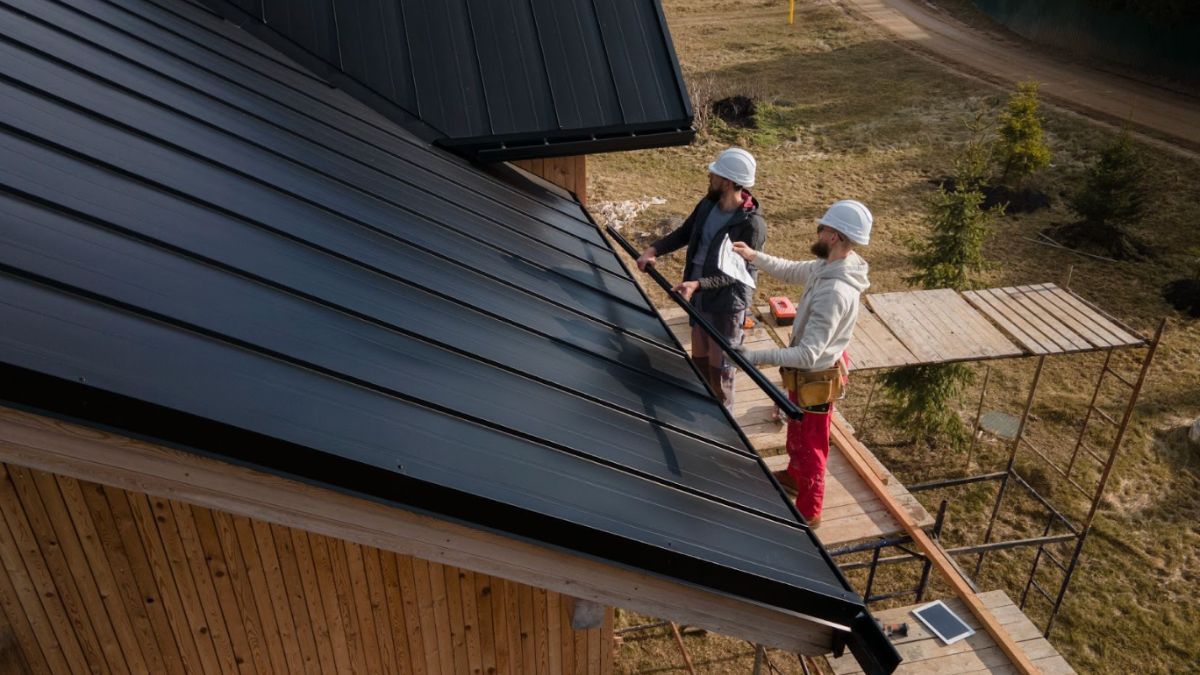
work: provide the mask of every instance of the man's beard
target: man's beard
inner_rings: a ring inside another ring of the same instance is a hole
[[[720,201],[723,194],[722,190],[718,188],[710,188],[706,196],[707,199],[716,202]]]
[[[828,259],[830,252],[830,247],[828,243],[818,240],[811,246],[810,250],[812,254],[821,259]]]

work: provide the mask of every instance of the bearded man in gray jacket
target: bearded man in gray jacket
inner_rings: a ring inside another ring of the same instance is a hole
[[[854,246],[868,244],[873,218],[865,205],[853,200],[842,200],[832,205],[818,222],[817,239],[810,249],[817,259],[809,261],[791,261],[765,254],[739,243],[733,245],[734,251],[762,272],[790,283],[805,287],[797,305],[790,343],[787,348],[741,351],[748,361],[756,365],[777,365],[795,370],[798,377],[790,378],[789,397],[794,402],[801,403],[797,389],[807,374],[829,372],[841,363],[843,372],[832,371],[831,377],[844,378],[833,390],[839,390],[844,381],[845,351],[851,340],[859,309],[860,296],[868,286],[868,263],[854,251]],[[789,420],[787,433],[788,471],[797,488],[796,507],[813,528],[820,524],[833,401],[803,407],[805,414],[801,420]]]
[[[646,248],[636,262],[640,270],[656,264],[657,257],[686,247],[684,280],[672,289],[678,293],[732,345],[741,345],[744,338],[743,324],[754,290],[720,271],[719,260],[723,241],[742,242],[752,249],[761,249],[766,237],[766,226],[759,203],[748,190],[755,184],[756,161],[750,153],[740,147],[724,150],[709,166],[709,190],[680,227]],[[733,409],[735,368],[716,341],[697,325],[692,323],[692,354],[694,362],[714,393],[729,410]],[[752,276],[756,275],[753,265],[747,265],[747,270]]]

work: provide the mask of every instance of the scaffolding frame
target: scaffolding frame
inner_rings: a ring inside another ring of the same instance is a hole
[[[951,556],[977,555],[971,575],[960,569],[963,577],[973,588],[989,552],[1036,546],[1036,551],[1017,605],[1024,611],[1033,591],[1051,606],[1042,635],[1049,638],[1073,578],[1149,371],[1165,330],[1166,320],[1161,319],[1153,337],[1136,346],[1107,348],[1092,393],[1065,467],[1061,466],[1028,437],[1028,424],[1048,354],[1038,354],[1035,369],[1014,437],[1010,442],[1006,468],[1002,471],[934,480],[906,487],[912,493],[989,482],[999,483],[983,539],[980,544],[944,549]],[[870,603],[912,594],[919,603],[924,596],[928,581],[929,562],[924,556],[906,547],[912,539],[906,536],[892,539],[883,539],[831,550],[833,558],[872,550],[871,560],[840,564],[842,570],[869,569],[865,598]],[[1026,449],[1075,490],[1090,500],[1085,518],[1075,523],[1031,484],[1017,469],[1017,458],[1022,449]],[[1020,488],[1045,510],[1046,520],[1041,536],[992,541],[1010,483]],[[920,581],[915,588],[879,595],[870,595],[878,566],[924,560]],[[1129,392],[1119,419],[1096,405],[1106,381],[1117,381]],[[1136,377],[1126,377],[1112,367],[1114,351],[1144,349]],[[1114,428],[1115,432],[1105,454],[1087,444],[1088,431],[1098,419]],[[1099,477],[1090,490],[1075,479],[1081,457],[1086,457],[1099,465]],[[980,422],[990,376],[990,366],[984,376],[975,417],[967,469],[981,431]],[[1056,590],[1039,581],[1039,572],[1046,566],[1058,570],[1060,582]],[[934,538],[939,541],[948,501],[942,499],[934,529]],[[1062,560],[1047,547],[1074,543],[1069,559]],[[864,412],[864,425],[869,419],[876,386],[873,381]],[[881,558],[881,551],[894,547],[902,553]],[[1053,535],[1056,524],[1067,531]]]

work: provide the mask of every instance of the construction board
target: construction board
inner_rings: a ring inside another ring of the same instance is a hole
[[[1146,341],[1069,290],[1048,283],[971,291],[962,294],[967,301],[999,326],[1031,354],[1058,354],[1143,345]]]
[[[918,363],[919,359],[896,336],[868,307],[862,306],[860,310],[851,343],[847,351],[850,359],[850,370],[856,371],[897,367]]]
[[[866,301],[879,319],[912,353],[920,363],[937,363],[1021,356],[1026,353],[998,330],[956,292],[949,289],[938,289],[868,295]]]

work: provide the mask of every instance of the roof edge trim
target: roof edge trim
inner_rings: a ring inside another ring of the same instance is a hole
[[[638,133],[623,133],[602,137],[595,134],[560,140],[548,139],[516,140],[512,145],[489,138],[481,138],[439,142],[441,146],[470,156],[482,162],[492,162],[592,154],[685,145],[690,144],[697,133],[694,128],[688,127],[684,129]]]

